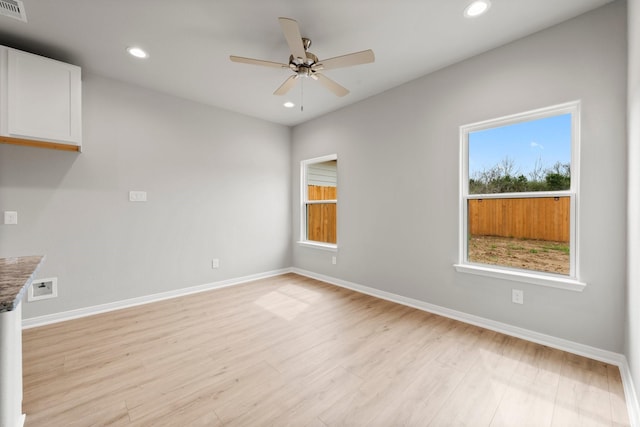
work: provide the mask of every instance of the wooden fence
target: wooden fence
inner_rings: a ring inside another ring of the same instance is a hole
[[[568,242],[570,231],[570,197],[556,197],[497,199],[472,199],[468,201],[468,227],[470,235],[480,235],[521,238],[562,242]]]
[[[313,241],[329,243],[337,243],[337,211],[335,203],[327,203],[325,204],[309,204],[307,207],[307,222],[308,232],[307,239]],[[337,187],[308,185],[308,200],[333,200],[337,199]]]
[[[308,188],[308,200],[337,200],[337,187],[309,185]]]

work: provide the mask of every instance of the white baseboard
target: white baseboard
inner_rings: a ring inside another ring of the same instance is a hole
[[[150,303],[207,291],[241,284],[261,279],[292,272],[292,268],[285,268],[241,277],[222,281],[185,288],[114,302],[37,317],[22,320],[22,328],[27,329],[98,314]]]
[[[619,367],[627,404],[631,426],[640,427],[640,408],[626,357],[621,354],[578,343],[511,325],[432,304],[358,284],[293,267],[292,272],[351,290],[449,318],[543,345],[614,365]]]
[[[630,420],[630,425],[634,427],[640,427],[640,407],[638,399],[628,363],[626,357],[623,365],[619,365],[620,372],[623,384]]]

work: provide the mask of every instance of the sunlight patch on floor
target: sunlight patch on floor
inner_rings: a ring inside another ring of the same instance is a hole
[[[272,292],[266,294],[257,299],[254,303],[264,309],[288,321],[294,320],[299,315],[305,311],[309,307],[311,303],[318,301],[321,297],[319,293],[294,285],[285,285]]]

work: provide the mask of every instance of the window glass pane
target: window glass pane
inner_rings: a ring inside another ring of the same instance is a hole
[[[571,113],[559,115],[476,131],[468,133],[469,194],[480,194],[566,190],[570,189],[572,132]]]
[[[490,199],[471,199],[467,200],[468,214],[468,231],[467,254],[468,262],[497,265],[515,268],[568,275],[570,271],[570,216],[571,204],[569,196],[561,197],[500,198]]]
[[[312,204],[307,204],[307,240],[334,244],[337,243],[336,213],[337,211],[335,203],[316,203]]]
[[[337,160],[331,160],[331,161],[309,164],[307,167],[308,200],[337,200]]]
[[[337,160],[333,154],[332,156],[304,161],[304,177],[303,184],[307,188],[303,188],[306,198],[303,202],[304,208],[302,220],[304,224],[303,229],[303,240],[329,244],[337,244]]]

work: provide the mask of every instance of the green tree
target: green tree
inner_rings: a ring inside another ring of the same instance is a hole
[[[474,176],[469,179],[469,190],[470,194],[512,193],[519,192],[552,191],[566,190],[570,188],[570,163],[565,163],[557,162],[550,168],[544,170],[540,158],[536,163],[533,171],[529,173],[530,180],[524,175],[519,173],[514,161],[506,156],[501,162],[488,169],[477,172]]]

